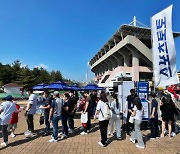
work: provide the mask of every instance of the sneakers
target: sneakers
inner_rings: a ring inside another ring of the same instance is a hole
[[[136,141],[131,138],[130,137],[130,141],[135,144]]]
[[[114,136],[113,133],[108,133],[108,137],[109,135],[110,137]]]
[[[150,136],[149,135],[149,139],[152,140],[156,139],[156,137]]]
[[[83,131],[83,132],[80,133],[80,135],[87,135],[89,133],[87,133]]]
[[[104,147],[106,146],[102,144],[100,140],[98,143],[98,144],[103,147]]]
[[[90,130],[87,130],[87,133],[90,133]]]
[[[75,130],[72,129],[68,130],[70,134],[74,133],[74,131]]]
[[[56,142],[58,141],[53,138],[48,141],[51,143]]]
[[[15,135],[12,131],[10,135],[13,139],[15,136]]]
[[[174,132],[172,132],[171,135],[173,137],[177,134]]]
[[[24,135],[28,134],[32,131],[26,130],[28,131],[24,132]]]
[[[25,133],[25,137],[33,137],[33,136],[32,132],[28,131],[30,132]]]
[[[139,146],[137,143],[136,146],[138,148],[144,149],[146,147],[144,146]]]
[[[64,134],[61,132],[59,134],[58,132],[58,137],[59,137]]]
[[[8,142],[5,142],[1,143],[1,146],[6,147],[8,144]]]
[[[67,138],[67,135],[63,134],[61,137],[61,139],[63,139]]]
[[[117,140],[121,140],[122,138],[121,137],[117,137]]]

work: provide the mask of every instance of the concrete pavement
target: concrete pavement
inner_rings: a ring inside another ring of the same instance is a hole
[[[109,138],[108,145],[107,147],[103,147],[99,146],[97,142],[100,140],[100,134],[98,124],[98,120],[95,124],[93,120],[92,121],[93,130],[87,135],[80,135],[81,129],[80,131],[81,124],[79,118],[75,119],[75,123],[76,129],[75,133],[70,135],[71,136],[64,140],[60,140],[56,143],[49,143],[48,140],[52,138],[50,136],[42,137],[40,133],[43,129],[45,125],[39,126],[39,115],[35,115],[35,129],[37,134],[31,138],[25,138],[24,133],[27,129],[25,118],[22,111],[19,115],[19,121],[17,130],[15,131],[16,137],[14,138],[9,137],[9,146],[4,148],[0,147],[0,154],[19,154],[23,153],[28,154],[65,154],[69,153],[78,154],[101,154],[99,153],[108,154],[116,154],[114,153],[121,154],[160,154],[180,154],[180,134],[177,135],[170,140],[166,135],[166,137],[153,140],[149,140],[147,136],[150,131],[148,130],[142,131],[144,140],[146,145],[146,149],[140,149],[136,148],[134,144],[129,141],[129,135],[127,138],[123,132],[123,139],[120,141],[113,137]],[[2,142],[2,135],[0,132],[0,142]],[[61,121],[59,124],[61,130]]]

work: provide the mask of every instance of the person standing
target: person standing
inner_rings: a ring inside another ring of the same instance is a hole
[[[10,121],[9,125],[8,126],[8,130],[10,131],[11,129],[11,133],[10,135],[13,139],[15,136],[14,132],[17,127],[18,119],[18,115],[20,111],[21,113],[20,106],[21,105],[16,104],[16,101],[13,101],[14,105],[15,103],[16,108],[16,112],[13,113],[11,118]]]
[[[97,91],[94,90],[90,95],[92,104],[91,107],[91,115],[93,116],[95,114],[97,103]]]
[[[59,98],[59,93],[60,92],[56,91],[53,93],[53,97],[54,99],[51,104],[49,116],[49,122],[53,121],[52,122],[53,128],[53,133],[51,137],[52,137],[49,141],[50,143],[55,142],[59,141],[58,140],[58,123],[61,118],[62,110],[62,106],[63,102],[62,99]]]
[[[28,137],[32,137],[34,132],[34,116],[36,112],[37,101],[37,97],[34,93],[33,95],[33,89],[29,88],[31,89],[27,89],[27,91],[29,95],[29,97],[27,105],[25,111],[26,121],[28,126],[28,130],[25,132],[25,136]]]
[[[145,148],[144,142],[143,141],[142,134],[140,130],[140,126],[142,121],[143,111],[143,110],[140,98],[139,97],[135,97],[134,99],[134,103],[135,105],[133,109],[128,111],[133,115],[135,120],[134,121],[134,131],[133,131],[131,136],[130,139],[131,142],[134,143],[135,143],[137,139],[138,143],[137,145],[136,143],[136,147],[139,148]]]
[[[149,138],[152,139],[156,139],[154,138],[159,137],[159,133],[158,122],[158,103],[156,99],[156,95],[155,93],[151,93],[150,96],[152,99],[152,101],[151,102],[149,101],[147,102],[152,104],[151,105],[151,111],[150,120],[151,134]]]
[[[101,141],[98,142],[99,145],[103,147],[105,147],[107,144],[107,131],[109,120],[105,120],[103,113],[102,113],[104,109],[106,104],[104,103],[108,103],[108,100],[106,96],[105,92],[102,92],[100,95],[100,100],[98,102],[96,110],[94,117],[94,121],[95,121],[98,114],[99,125],[101,136]]]
[[[63,132],[61,133],[63,133],[61,137],[61,139],[67,138],[68,136],[68,127],[67,122],[69,115],[69,107],[70,103],[69,102],[69,97],[70,99],[69,93],[65,93],[64,96],[64,100],[62,108],[62,122]]]
[[[161,137],[164,137],[165,125],[167,122],[168,126],[168,134],[170,140],[171,138],[172,126],[172,122],[174,119],[174,115],[176,111],[175,105],[171,97],[171,95],[167,94],[163,97],[162,98],[160,102],[160,109],[162,113],[162,128]]]
[[[16,107],[14,103],[12,102],[13,98],[11,95],[9,95],[6,97],[6,101],[2,103],[1,102],[0,109],[0,126],[2,131],[3,141],[5,142],[1,143],[1,146],[6,147],[8,144],[8,130],[7,130],[9,122],[12,116],[13,112],[17,111],[16,110]]]
[[[130,135],[130,133],[133,129],[133,125],[129,122],[129,117],[130,119],[131,114],[130,110],[132,110],[134,106],[134,98],[136,97],[135,90],[136,89],[131,89],[130,92],[131,94],[127,96],[127,100],[126,101],[124,113],[126,113],[127,110],[126,128],[126,131],[127,135]]]
[[[117,94],[113,94],[112,97],[113,101],[111,103],[111,107],[110,105],[113,114],[112,115],[112,116],[109,123],[110,123],[109,126],[110,126],[109,133],[112,137],[113,136],[114,122],[116,126],[116,135],[118,140],[121,140],[121,136],[120,123],[120,105],[118,101]]]
[[[91,112],[91,98],[89,94],[89,91],[85,91],[84,94],[86,100],[84,112],[85,114],[87,111],[88,115],[87,127],[84,127],[84,131],[79,134],[84,135],[85,135],[90,132],[91,126],[91,118],[90,120]]]
[[[48,136],[50,134],[50,130],[49,115],[50,109],[52,100],[51,99],[49,96],[49,92],[47,91],[46,90],[43,94],[45,99],[45,103],[43,107],[40,108],[44,109],[44,116],[45,126],[46,124],[45,130],[43,135],[46,136]]]
[[[74,131],[74,117],[77,107],[77,102],[79,99],[78,94],[79,93],[75,92],[75,95],[73,91],[70,91],[69,94],[70,98],[69,99],[69,112],[68,110],[69,114],[68,119],[69,129],[69,133],[73,133]]]

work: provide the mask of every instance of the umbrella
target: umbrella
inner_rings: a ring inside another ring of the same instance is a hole
[[[65,85],[67,84],[60,81],[56,81],[58,82],[54,82],[47,86],[45,86],[45,89],[49,89],[60,90],[68,90],[68,86]]]
[[[47,84],[41,83],[43,84],[39,84],[37,85],[32,87],[33,90],[44,90],[47,85],[48,87],[48,84]]]
[[[81,89],[76,85],[72,85],[67,87],[70,88],[68,89],[75,91],[77,91]]]
[[[84,91],[89,90],[103,90],[104,88],[97,86],[99,85],[93,84],[89,84],[84,87],[80,89],[82,90],[86,90]]]

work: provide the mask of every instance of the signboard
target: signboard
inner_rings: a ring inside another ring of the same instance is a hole
[[[137,88],[138,96],[140,97],[144,112],[143,117],[142,121],[143,120],[144,121],[149,119],[149,105],[147,101],[145,100],[148,99],[149,89],[149,83],[147,82],[138,82]]]
[[[155,81],[155,86],[157,87],[161,87],[174,84],[177,84],[179,81],[177,73],[176,64],[176,54],[174,41],[172,29],[172,5],[157,14],[155,14],[151,19],[151,26],[152,32],[151,30],[152,38],[152,44],[153,62],[153,66]]]
[[[130,89],[134,89],[134,81],[123,81],[123,85],[122,82],[119,86],[118,84],[118,100],[119,100],[122,112],[126,109],[124,108],[126,103],[126,102],[128,94],[129,96],[130,94]],[[127,116],[127,108],[126,111],[123,115],[123,121],[126,122]]]

